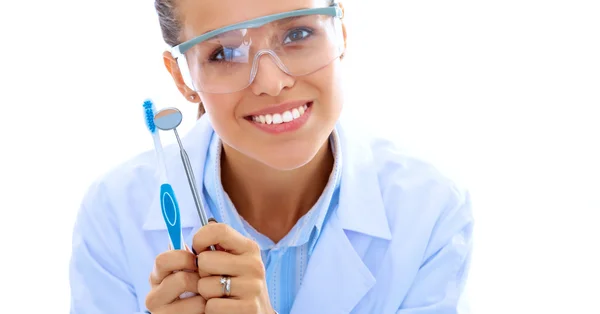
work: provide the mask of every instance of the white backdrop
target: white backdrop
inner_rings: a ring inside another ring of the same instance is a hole
[[[356,123],[387,134],[427,158],[472,191],[477,222],[474,258],[467,290],[474,313],[600,313],[600,257],[599,252],[600,162],[600,12],[597,1],[508,0],[502,1],[349,1],[345,2],[349,32],[348,75],[348,103],[345,114]],[[91,181],[115,165],[153,146],[141,120],[141,101],[153,96],[161,106],[177,106],[185,112],[183,132],[194,122],[194,109],[181,99],[161,63],[163,46],[151,1],[7,1],[0,8],[1,56],[0,80],[1,196],[0,210],[5,213],[0,230],[3,249],[1,307],[7,313],[69,312],[68,268],[71,231],[80,199]]]

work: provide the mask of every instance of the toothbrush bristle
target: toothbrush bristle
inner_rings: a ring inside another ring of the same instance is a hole
[[[148,129],[151,133],[155,133],[156,131],[156,126],[154,122],[154,120],[155,110],[153,102],[150,100],[146,100],[143,104],[146,125]]]

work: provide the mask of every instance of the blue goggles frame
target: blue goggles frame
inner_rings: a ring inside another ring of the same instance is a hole
[[[234,30],[248,28],[258,28],[274,21],[287,18],[310,15],[328,15],[337,18],[343,18],[343,11],[336,2],[334,4],[328,7],[320,8],[314,8],[297,10],[269,15],[238,23],[211,31],[175,46],[171,48],[171,53],[174,58],[179,58],[195,45],[215,36]]]

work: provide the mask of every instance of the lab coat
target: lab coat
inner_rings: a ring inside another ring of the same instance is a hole
[[[338,207],[326,222],[311,258],[291,312],[295,314],[321,313],[326,314],[358,313],[365,314],[442,314],[461,313],[459,305],[470,262],[473,222],[469,194],[428,164],[400,150],[387,140],[363,135],[358,128],[344,128],[342,123],[337,124],[344,161]],[[93,183],[83,200],[74,229],[70,270],[71,296],[71,314],[110,314],[141,313],[145,311],[145,297],[151,289],[148,280],[156,255],[168,249],[168,238],[160,207],[154,152],[149,150],[114,169]],[[170,181],[180,204],[183,232],[186,243],[191,245],[193,235],[199,229],[199,220],[176,145],[165,148]],[[214,131],[208,118],[204,116],[182,140],[189,156],[197,182],[201,187],[205,159],[211,135]]]

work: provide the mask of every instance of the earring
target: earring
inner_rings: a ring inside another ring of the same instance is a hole
[[[195,100],[195,96],[194,95],[190,95],[189,98],[191,101]]]

